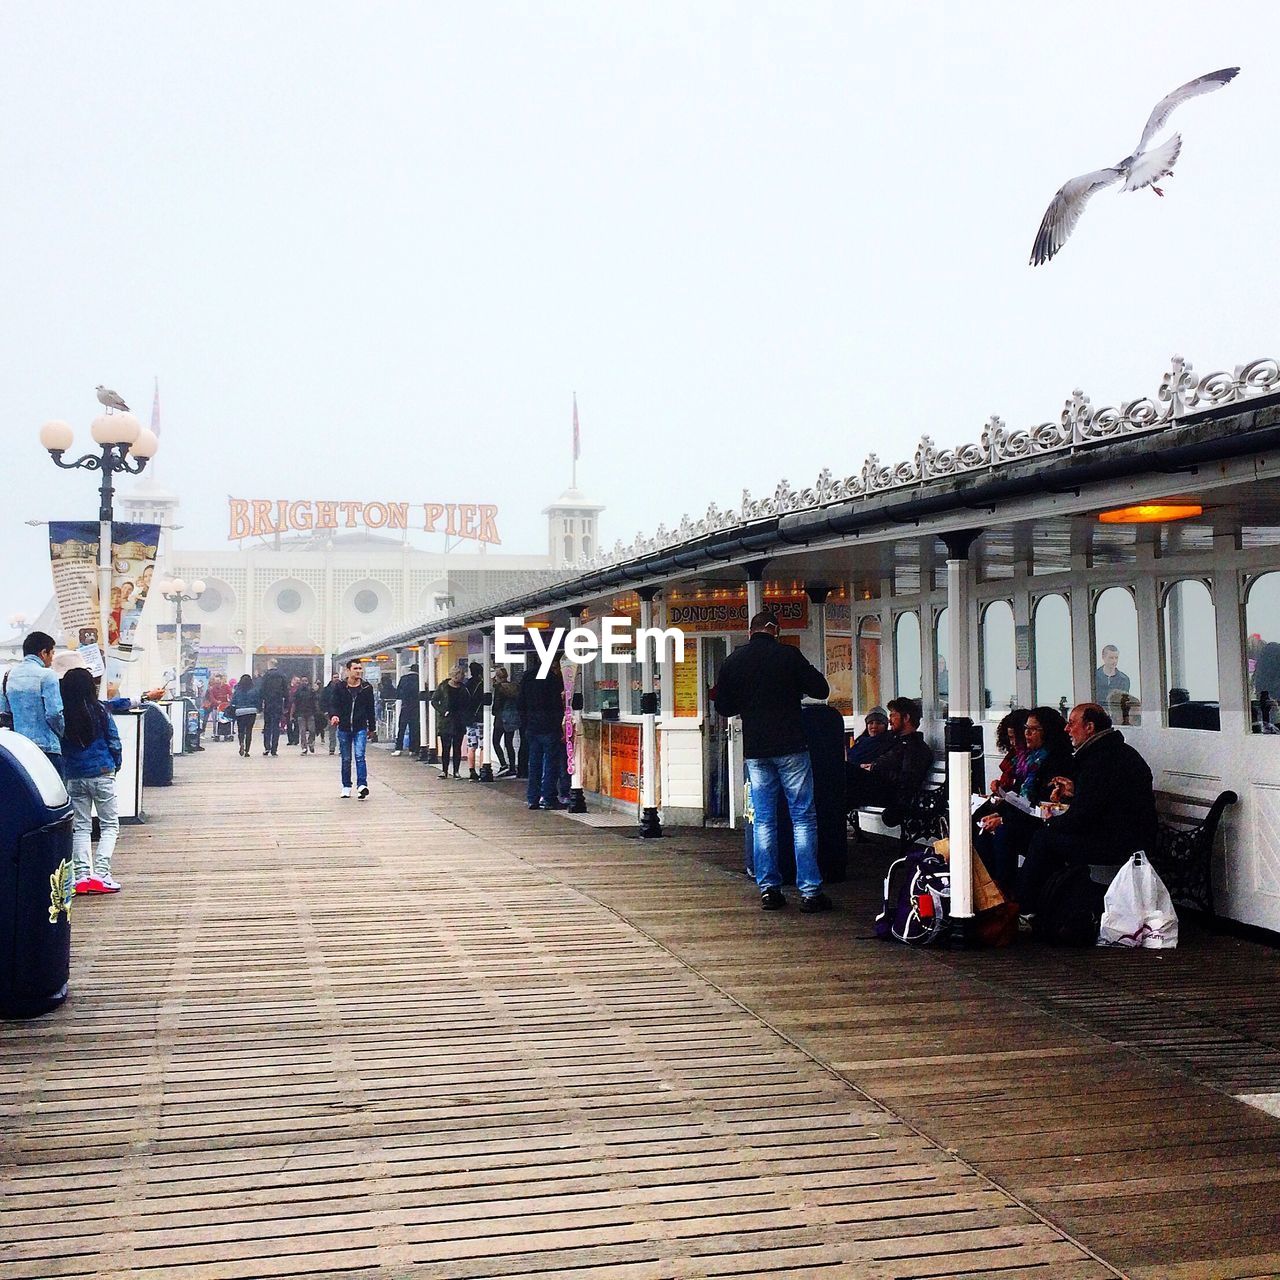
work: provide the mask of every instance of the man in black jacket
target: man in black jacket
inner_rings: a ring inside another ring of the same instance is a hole
[[[351,796],[351,766],[354,753],[358,799],[363,800],[368,797],[366,750],[369,737],[375,732],[376,718],[373,686],[363,679],[363,665],[359,659],[352,659],[346,665],[346,679],[336,686],[332,694],[330,724],[337,729],[341,759],[342,799]]]
[[[766,609],[751,618],[749,643],[730,654],[722,667],[715,694],[715,707],[720,716],[741,716],[743,728],[743,749],[748,773],[753,814],[754,851],[753,862],[763,910],[774,910],[786,906],[777,860],[777,808],[780,791],[785,797],[793,825],[798,888],[802,896],[801,911],[829,911],[832,902],[821,890],[822,881],[818,864],[812,766],[800,716],[801,698],[827,699],[830,690],[826,678],[795,647],[779,643],[776,617]]]
[[[268,670],[262,677],[259,683],[262,698],[264,755],[277,756],[280,727],[288,691],[288,680],[278,668],[277,660],[271,659]]]
[[[1023,915],[1034,915],[1037,909],[1041,890],[1049,875],[1066,864],[1116,865],[1125,862],[1134,851],[1154,849],[1158,828],[1151,770],[1136,750],[1125,742],[1106,711],[1096,703],[1077,704],[1067,719],[1067,732],[1074,748],[1069,775],[1054,779],[1053,799],[1069,803],[1065,812],[1048,820],[1032,839],[1017,879],[1016,898]]]
[[[529,760],[526,798],[529,810],[564,808],[558,797],[558,787],[564,748],[565,687],[560,657],[557,653],[546,676],[540,676],[536,670],[529,670],[521,683],[518,696],[521,724],[529,740]]]
[[[396,686],[395,696],[399,706],[399,711],[395,743],[392,754],[398,756],[406,746],[411,754],[416,755],[419,747],[419,717],[420,699],[419,668],[415,662],[400,678]]]
[[[850,810],[867,806],[885,807],[887,824],[895,826],[893,808],[909,803],[923,788],[935,755],[919,729],[922,712],[919,702],[901,696],[888,702],[891,745],[872,762],[849,763],[846,768],[846,802]]]

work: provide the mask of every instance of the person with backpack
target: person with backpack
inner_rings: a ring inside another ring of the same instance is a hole
[[[717,681],[714,702],[719,715],[742,717],[742,739],[753,810],[754,868],[763,910],[776,910],[786,906],[777,859],[777,809],[780,795],[784,797],[793,824],[797,882],[803,912],[830,911],[832,903],[823,890],[817,855],[817,831],[812,764],[800,714],[802,696],[825,700],[830,692],[827,680],[795,647],[779,643],[777,619],[766,609],[751,617],[749,643],[727,656]]]
[[[257,715],[262,708],[262,694],[260,689],[256,687],[252,675],[246,672],[236,684],[229,703],[229,710],[235,721],[240,757],[248,757],[252,744],[253,731]]]
[[[376,737],[377,720],[373,686],[363,679],[363,663],[358,659],[351,659],[346,666],[346,679],[340,682],[332,696],[331,724],[337,731],[341,766],[341,798],[350,798],[352,782],[351,772],[353,754],[355,762],[357,798],[363,801],[371,793],[368,786],[366,752],[368,740]]]
[[[113,719],[98,696],[98,682],[87,668],[80,666],[69,669],[60,681],[65,723],[62,743],[66,772],[66,788],[73,810],[72,854],[74,891],[78,894],[107,894],[119,892],[122,886],[111,875],[111,862],[119,831],[116,776],[123,760],[122,743]],[[95,810],[99,821],[100,837],[96,851],[92,851],[92,823]]]

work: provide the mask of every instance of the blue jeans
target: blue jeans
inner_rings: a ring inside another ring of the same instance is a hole
[[[559,751],[563,748],[556,733],[530,733],[529,738],[529,765],[526,798],[530,805],[540,800],[550,805],[558,802]]]
[[[351,766],[353,750],[354,750],[357,786],[367,786],[366,751],[369,731],[362,729],[352,732],[338,729],[338,743],[341,756],[341,776],[342,786],[347,788],[351,787]]]
[[[784,793],[793,825],[798,888],[802,896],[808,897],[820,892],[822,881],[817,860],[816,816],[813,795],[813,777],[810,757],[807,751],[784,756],[746,760],[753,812],[753,854],[756,879],[761,891],[781,886],[777,860],[777,808],[780,792]]]

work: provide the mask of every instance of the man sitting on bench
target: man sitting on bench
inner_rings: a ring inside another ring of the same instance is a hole
[[[884,819],[888,825],[897,825],[892,810],[908,804],[922,789],[933,763],[934,753],[920,731],[921,707],[913,698],[895,698],[888,703],[889,726],[894,742],[879,758],[868,764],[848,764],[846,776],[846,799],[849,810],[871,807],[888,809]]]
[[[1151,770],[1137,751],[1125,741],[1106,711],[1096,703],[1082,703],[1073,708],[1065,725],[1074,750],[1068,776],[1055,778],[1052,799],[1068,803],[1066,811],[1050,819],[1033,836],[1017,880],[1015,896],[1023,915],[1030,916],[1038,910],[1041,887],[1052,872],[1070,863],[1111,866],[1123,863],[1137,850],[1152,851],[1156,846],[1158,827]]]

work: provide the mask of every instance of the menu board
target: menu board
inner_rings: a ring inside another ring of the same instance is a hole
[[[634,803],[639,802],[640,755],[640,729],[638,725],[622,724],[613,724],[609,726],[610,797]]]
[[[683,644],[683,660],[674,664],[672,670],[672,690],[673,698],[672,709],[674,717],[696,717],[698,713],[698,670],[697,639],[686,635]]]
[[[829,701],[844,714],[849,715],[853,713],[852,692],[852,641],[850,635],[826,634],[826,673],[830,689]]]

